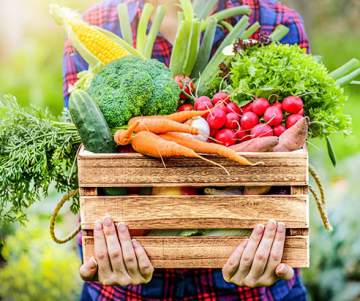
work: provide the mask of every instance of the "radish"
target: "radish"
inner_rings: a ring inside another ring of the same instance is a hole
[[[188,94],[188,95],[192,95],[195,89],[194,84],[190,78],[189,78],[187,82],[186,81],[186,86],[184,88],[184,92]]]
[[[226,118],[225,127],[229,129],[235,129],[239,127],[240,120],[240,116],[238,114],[231,112],[226,114]]]
[[[242,114],[243,113],[244,113],[252,111],[252,105],[253,103],[251,102],[247,104],[246,105],[241,107]]]
[[[270,107],[269,101],[265,98],[258,98],[254,100],[252,107],[252,111],[259,116],[263,116],[263,115],[268,107]]]
[[[222,102],[226,104],[230,102],[230,95],[228,93],[224,92],[220,92],[216,93],[213,97],[213,103],[215,106],[218,102]]]
[[[276,101],[272,106],[277,107],[282,111],[282,104],[280,102]]]
[[[194,105],[195,110],[201,111],[206,110],[213,108],[213,105],[210,99],[211,98],[209,98],[205,96],[200,96],[202,97],[197,98]],[[209,114],[207,114],[203,117],[205,117]]]
[[[276,126],[273,128],[273,132],[275,136],[279,137],[286,129],[285,126],[281,125],[277,125],[279,126]]]
[[[246,141],[251,139],[250,132],[251,131],[248,131],[241,129],[241,126],[235,133],[236,138],[241,142]]]
[[[258,124],[254,127],[252,129],[250,135],[251,133],[251,138],[261,137],[272,136],[273,136],[273,130],[268,124],[264,124],[260,123],[261,124]]]
[[[228,113],[232,112],[233,113],[237,113],[235,114],[241,115],[241,110],[237,104],[233,102],[231,102],[227,104],[226,107]]]
[[[304,116],[305,112],[304,114],[304,109],[301,109],[297,114]]]
[[[264,114],[264,119],[266,123],[272,126],[276,126],[281,124],[283,120],[283,117],[281,109],[280,109],[276,106],[269,106],[271,107],[267,108]]]
[[[302,100],[300,97],[294,96],[289,96],[282,101],[282,109],[287,112],[289,113],[296,114],[302,109],[304,105]]]
[[[216,129],[214,129],[210,128],[210,137],[215,137],[217,132],[219,131]]]
[[[303,116],[298,114],[293,114],[289,116],[286,120],[286,128],[288,129],[290,128],[297,123],[297,122],[303,118]]]
[[[211,129],[219,129],[224,126],[224,125],[226,121],[226,116],[225,112],[221,109],[219,108],[216,108],[210,112],[207,117],[207,121]]]
[[[184,104],[182,105],[178,108],[179,113],[181,111],[190,111],[194,110],[193,106],[190,104]]]
[[[199,134],[197,135],[193,135],[184,133],[180,134],[195,139],[206,142],[208,139],[210,135],[210,128],[208,123],[204,118],[200,117],[196,117],[188,121],[187,123],[193,127],[199,130]]]
[[[241,128],[243,128],[245,130],[250,130],[259,123],[259,118],[255,113],[251,112],[246,112],[246,114],[245,112],[241,118],[240,125],[241,123]]]
[[[228,146],[234,145],[236,141],[236,137],[235,132],[229,129],[222,129],[218,131],[215,137],[218,143],[223,145]]]

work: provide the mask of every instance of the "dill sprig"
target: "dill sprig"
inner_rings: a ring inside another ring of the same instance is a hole
[[[80,138],[74,125],[70,122],[61,121],[56,119],[47,112],[43,112],[33,108],[26,110],[18,104],[14,96],[0,96],[0,224],[17,221],[22,222],[26,220],[25,210],[35,202],[42,200],[48,193],[50,185],[54,184],[56,189],[61,192],[67,192],[77,187],[76,153],[80,143]],[[77,211],[79,201],[75,199],[71,207],[73,211]]]

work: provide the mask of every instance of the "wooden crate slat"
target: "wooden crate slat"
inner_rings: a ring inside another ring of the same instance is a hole
[[[280,222],[284,222],[287,228],[308,228],[308,219],[306,215],[307,195],[287,196],[203,196],[197,195],[195,196],[153,196],[93,197],[81,196],[81,211],[82,229],[92,229],[95,221],[108,215],[112,217],[114,221],[126,223],[130,229],[181,229],[204,228],[252,228],[259,223],[266,223],[269,219],[273,218]]]
[[[145,237],[135,237],[145,249],[151,261],[155,268],[221,268],[234,250],[245,238],[243,237],[152,237],[149,236]],[[295,268],[303,268],[309,266],[309,260],[307,252],[308,246],[308,237],[298,236],[286,238],[283,258],[282,262],[286,263]],[[83,237],[84,256],[84,260],[88,260],[92,256],[94,256],[94,242],[92,237]]]

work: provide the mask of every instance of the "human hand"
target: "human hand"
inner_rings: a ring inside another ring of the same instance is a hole
[[[270,220],[265,227],[262,225],[257,225],[248,239],[238,246],[229,258],[222,271],[225,281],[241,286],[251,287],[252,288],[262,286],[272,286],[278,279],[290,280],[294,275],[294,271],[290,266],[281,263],[283,253],[285,238],[285,225],[282,223],[277,223],[273,220]]]
[[[94,241],[95,259],[94,257],[80,267],[80,275],[84,281],[90,281],[95,279],[96,275],[99,282],[104,285],[118,285],[122,286],[144,284],[149,282],[153,276],[154,269],[145,251],[138,241],[131,239],[127,226],[122,224],[115,226],[111,218],[106,217],[103,222],[97,221],[94,228]]]

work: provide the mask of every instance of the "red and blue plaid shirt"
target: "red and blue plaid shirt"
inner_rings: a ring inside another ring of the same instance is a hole
[[[85,283],[82,295],[82,300],[114,301],[121,300],[159,300],[174,301],[178,300],[219,301],[244,300],[248,301],[257,300],[280,301],[306,300],[306,292],[300,280],[299,274],[297,270],[294,277],[291,281],[279,281],[273,286],[253,289],[235,286],[224,281],[221,271],[216,269],[166,270],[161,269],[155,271],[152,281],[147,285],[122,287],[118,286],[105,286],[95,283]],[[290,30],[289,34],[280,42],[291,44],[298,44],[309,51],[309,43],[304,28],[302,19],[299,14],[274,0],[219,0],[217,11],[240,5],[248,5],[253,9],[250,18],[251,24],[259,20],[262,32],[271,33],[278,24],[285,24]],[[103,2],[95,6],[84,14],[84,19],[90,23],[104,28],[121,36],[117,11],[117,5],[121,2],[127,2],[134,36],[135,38],[137,23],[143,4],[143,0],[104,0]],[[76,82],[78,72],[87,70],[88,66],[67,40],[65,45],[63,67],[63,90],[66,107],[69,97],[68,88]],[[168,65],[172,48],[172,44],[159,34],[156,41],[153,52],[153,57]],[[218,28],[216,34],[214,50],[227,33]],[[241,16],[228,20],[234,24],[239,20]]]

